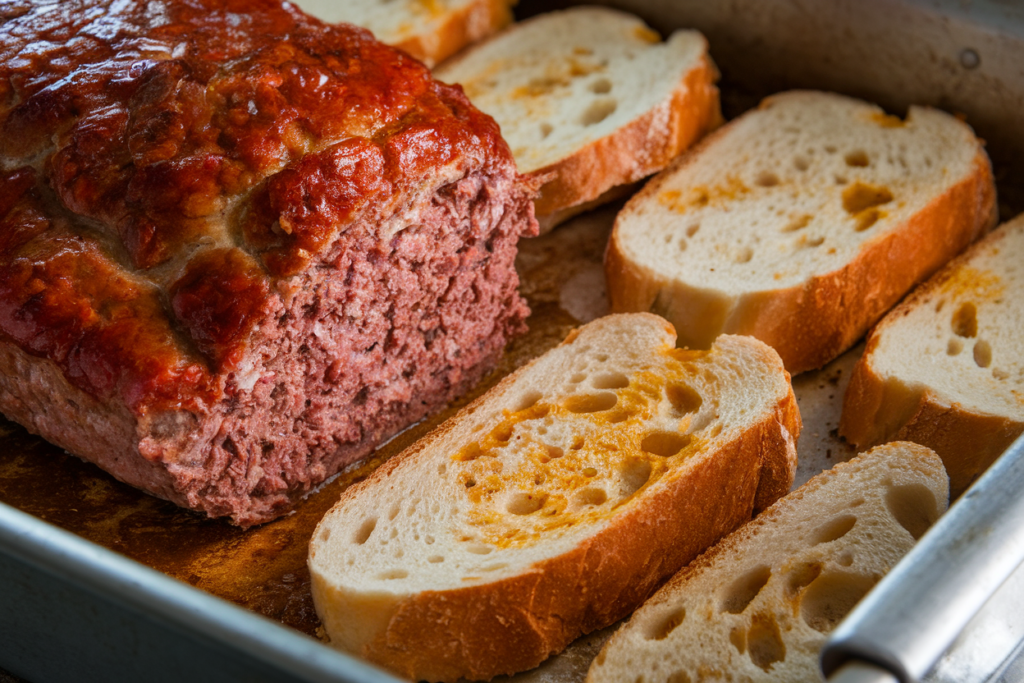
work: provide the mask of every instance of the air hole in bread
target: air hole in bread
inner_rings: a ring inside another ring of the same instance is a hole
[[[870,165],[870,161],[868,155],[862,150],[854,150],[845,155],[844,160],[847,166],[854,167],[866,167]]]
[[[323,529],[323,530],[320,535],[320,539],[325,542],[329,540],[331,533],[330,529],[327,528]]]
[[[745,246],[737,250],[734,259],[736,263],[740,264],[747,263],[751,261],[754,253],[753,249]]]
[[[783,233],[794,232],[804,228],[813,220],[813,216],[809,214],[805,214],[792,218],[781,230]]]
[[[794,161],[794,165],[796,169],[800,171],[805,171],[809,169],[810,163],[806,158],[802,157],[797,157]]]
[[[543,395],[540,391],[529,391],[520,397],[513,407],[513,412],[517,412],[525,410],[534,406],[542,399]]]
[[[612,90],[613,84],[608,78],[600,78],[589,85],[589,89],[592,93],[599,94],[607,94]]]
[[[808,247],[817,247],[822,245],[825,239],[822,235],[817,237],[807,239],[806,243]]]
[[[845,185],[850,181],[844,176],[836,175],[834,178],[836,184],[841,186]]]
[[[519,492],[510,497],[506,506],[506,510],[510,513],[516,515],[529,515],[541,509],[544,505],[547,499],[547,495],[543,493]]]
[[[592,467],[587,467],[582,470],[582,474],[586,477],[593,477],[597,475],[597,470]]]
[[[686,671],[677,671],[668,675],[666,679],[666,683],[693,683],[692,679]]]
[[[920,538],[938,517],[938,506],[934,495],[930,489],[922,484],[917,483],[890,487],[885,496],[885,504],[896,521],[916,540]]]
[[[680,607],[659,615],[650,622],[645,630],[644,635],[647,640],[663,640],[669,636],[672,632],[682,624],[686,616],[686,612],[684,608]]]
[[[554,128],[550,123],[544,122],[540,124],[540,128],[541,138],[545,139],[553,132]]]
[[[791,569],[786,573],[784,586],[787,594],[790,598],[794,597],[804,588],[813,582],[820,574],[822,570],[822,565],[816,562],[814,563],[803,563]]]
[[[951,326],[953,333],[961,337],[972,338],[977,335],[977,310],[975,304],[971,302],[965,302],[960,305],[953,314],[951,321]]]
[[[831,542],[840,539],[852,530],[858,519],[852,515],[845,515],[829,521],[817,529],[813,537],[813,545]]]
[[[750,570],[732,582],[723,595],[719,604],[719,611],[735,614],[741,614],[755,598],[771,577],[771,571],[769,567],[762,565]]]
[[[682,252],[686,250],[688,246],[688,244],[686,240],[682,238],[678,241],[677,245],[680,252]]]
[[[823,573],[808,586],[803,595],[801,602],[801,617],[811,628],[822,633],[829,633],[856,605],[873,586],[875,582],[873,578],[845,572],[831,571]]]
[[[389,532],[389,539],[396,539],[399,533],[397,528],[393,527],[392,527]]]
[[[397,504],[393,504],[389,511],[388,516],[389,521],[393,521],[399,514],[401,510],[400,504],[395,503]],[[394,528],[392,531],[394,532]]]
[[[434,564],[444,562],[444,557],[439,555],[432,555],[427,557],[427,562]]]
[[[649,481],[652,471],[652,464],[646,460],[636,459],[631,459],[624,463],[620,470],[620,492],[623,498],[627,498],[631,496],[639,490]]]
[[[766,672],[770,670],[773,664],[785,660],[786,650],[778,625],[773,614],[765,613],[754,615],[747,635],[749,656],[753,663]]]
[[[701,396],[693,389],[688,385],[677,383],[671,383],[666,386],[665,393],[672,409],[673,417],[682,417],[688,414],[697,412],[700,408],[703,402]]]
[[[858,215],[856,220],[855,227],[855,232],[862,232],[870,228],[882,218],[885,214],[877,209],[872,208],[865,211]]]
[[[630,383],[629,379],[624,373],[603,373],[595,377],[592,382],[593,386],[598,389],[616,389],[628,387]]]
[[[842,194],[843,207],[850,215],[856,215],[869,209],[889,203],[893,200],[893,195],[887,188],[858,181],[846,188]]]
[[[832,145],[828,145],[823,149],[829,154],[833,154],[837,152],[837,147],[836,147]]]
[[[426,535],[424,539],[424,542],[428,545],[432,545],[435,541],[434,537],[430,535]]]
[[[573,413],[582,414],[598,412],[609,410],[615,406],[618,400],[617,395],[609,392],[604,392],[597,394],[586,394],[570,396],[565,400],[564,405],[565,409]]]
[[[978,340],[973,347],[973,357],[977,366],[981,368],[987,368],[991,365],[992,355],[991,345],[986,340]]]
[[[581,436],[575,436],[572,445],[571,444],[570,449],[575,451],[579,450],[584,446],[585,442],[584,438]]]
[[[369,538],[375,529],[377,521],[377,518],[370,518],[363,521],[356,531],[353,541],[356,544],[360,545],[365,543]]]
[[[577,372],[570,377],[570,383],[577,384],[583,382],[587,378],[587,374],[582,372]]]
[[[845,567],[850,567],[853,563],[854,557],[852,553],[847,551],[838,555],[835,560],[838,565]]]
[[[493,548],[489,546],[478,544],[474,544],[466,546],[466,550],[470,553],[478,555],[485,555],[490,554],[493,550]]]
[[[642,440],[640,446],[642,450],[653,455],[668,458],[676,455],[688,446],[693,439],[690,435],[668,432],[653,432],[645,436]]]
[[[470,478],[465,481],[465,486],[467,489],[475,487],[477,484],[476,480],[472,478]]]
[[[610,357],[606,354],[597,354],[596,359],[597,361],[602,363],[606,362],[609,358]]]
[[[480,572],[491,572],[506,568],[509,565],[506,563],[497,563],[488,565],[479,569]]]
[[[700,229],[700,225],[698,222],[687,227],[686,231],[686,235],[692,238]]]
[[[947,355],[951,356],[955,356],[962,352],[963,348],[963,343],[960,339],[956,338],[950,338],[947,344]]]
[[[746,641],[746,626],[741,624],[731,628],[729,636],[730,642],[740,655],[745,654],[747,642]]]
[[[408,578],[408,571],[401,569],[390,569],[378,574],[376,578],[382,580],[393,580]]]
[[[589,506],[597,506],[607,502],[607,494],[603,489],[595,488],[586,488],[577,492],[573,497],[573,501],[575,505],[580,507]]]
[[[598,124],[614,113],[617,108],[617,100],[613,98],[602,98],[596,100],[589,105],[580,118],[580,124],[584,126],[590,126]]]
[[[778,177],[775,173],[768,171],[762,171],[757,176],[755,180],[755,184],[762,187],[773,187],[781,183]]]
[[[848,506],[850,508],[855,508],[860,506],[864,504],[865,500],[862,498],[857,498],[857,499],[851,502]]]
[[[1001,369],[994,368],[992,371],[992,374],[995,379],[1002,381],[1008,379],[1010,376],[1009,372]]]
[[[544,444],[545,452],[546,456],[550,459],[556,459],[560,458],[564,455],[564,451],[561,447],[555,446],[548,444]]]

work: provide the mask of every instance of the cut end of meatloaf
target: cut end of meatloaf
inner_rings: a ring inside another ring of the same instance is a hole
[[[0,110],[0,412],[76,455],[94,462],[121,480],[180,505],[248,527],[285,514],[303,495],[390,436],[460,395],[493,366],[510,336],[522,332],[528,309],[518,294],[514,260],[518,237],[535,233],[531,185],[521,178],[494,121],[474,109],[459,90],[434,82],[426,68],[351,26],[325,26],[287,5],[209,0],[169,5],[167,13],[151,18],[143,8],[88,2],[106,11],[55,18],[27,4],[0,28],[0,83],[10,83]],[[95,20],[119,24],[101,40],[59,42],[57,34],[84,35]]]

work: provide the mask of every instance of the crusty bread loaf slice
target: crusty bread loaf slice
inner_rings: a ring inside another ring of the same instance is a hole
[[[1024,430],[1024,216],[1009,221],[933,277],[884,318],[870,335],[864,355],[855,366],[844,402],[839,434],[861,447],[897,438],[921,443],[935,450],[944,461],[954,496],[965,490]]]
[[[305,11],[324,21],[332,23],[346,22],[369,29],[380,41],[404,50],[431,67],[467,46],[484,38],[501,29],[512,20],[511,6],[516,0],[295,0],[296,4]]]
[[[440,66],[434,73],[439,80],[461,84],[474,104],[497,120],[522,172],[545,179],[535,206],[542,232],[585,208],[615,196],[615,188],[634,182],[665,167],[672,158],[721,121],[715,67],[708,56],[706,39],[696,31],[678,31],[664,41],[635,16],[606,8],[582,7],[544,14],[519,23]]]
[[[692,683],[711,680],[800,682],[821,681],[817,656],[829,633],[946,509],[948,498],[947,480],[940,460],[931,450],[912,443],[894,443],[874,449],[817,476],[770,508],[767,512],[729,536],[674,577],[618,630],[592,663],[586,682],[665,681]]]
[[[677,350],[672,327],[654,315],[638,314],[603,317],[573,332],[564,343],[514,373],[425,438],[346,491],[314,532],[308,555],[314,601],[332,644],[416,680],[482,679],[531,668],[581,635],[623,619],[667,578],[711,544],[787,492],[794,473],[800,418],[790,384],[777,354],[753,338],[724,336],[708,351]]]
[[[991,227],[996,217],[995,193],[989,161],[980,142],[967,125],[940,111],[912,106],[905,120],[886,114],[873,104],[822,92],[791,92],[767,98],[760,107],[729,123],[654,179],[620,211],[605,258],[612,311],[648,310],[662,314],[678,328],[681,345],[705,349],[719,333],[750,334],[776,348],[791,374],[821,366],[851,346],[916,283],[927,277]]]

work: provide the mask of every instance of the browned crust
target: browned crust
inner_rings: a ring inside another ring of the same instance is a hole
[[[530,572],[502,581],[450,591],[427,592],[407,598],[398,606],[387,628],[356,654],[414,680],[453,681],[462,678],[481,680],[532,668],[582,634],[602,628],[627,616],[676,571],[718,540],[786,493],[792,484],[793,473],[789,450],[800,434],[801,420],[791,386],[771,413],[651,495],[642,506],[634,507],[569,553],[535,564]],[[415,446],[384,464],[370,479],[353,487],[353,492],[391,475],[403,459],[413,457],[450,430],[459,418],[474,411],[484,397],[480,398]],[[521,370],[505,378],[493,391],[500,392],[514,381]],[[571,333],[563,345],[576,338]]]
[[[511,6],[515,4],[515,0],[477,0],[470,4],[448,14],[444,22],[436,32],[412,36],[395,44],[399,48],[432,67],[467,46],[489,36],[512,22]]]
[[[839,430],[840,435],[860,448],[888,441],[899,440],[910,441],[933,449],[941,458],[949,476],[951,497],[959,497],[1024,431],[1024,422],[970,410],[954,402],[944,401],[931,390],[922,390],[916,400],[908,405],[892,400],[885,381],[871,369],[870,358],[875,339],[873,335],[866,352],[855,366],[845,397]]]
[[[875,323],[915,284],[926,278],[996,224],[997,216],[994,181],[988,156],[979,148],[970,175],[928,204],[903,225],[866,243],[856,258],[840,270],[811,278],[803,285],[753,294],[739,302],[740,310],[731,314],[743,321],[737,329],[726,329],[722,332],[756,336],[777,350],[789,372],[793,374],[821,367],[852,346]],[[604,258],[611,311],[649,310],[661,286],[643,268],[623,256],[615,226]],[[690,162],[729,128],[725,126],[674,165],[672,171]],[[655,180],[630,202],[650,201],[660,184]]]
[[[675,157],[708,132],[720,126],[723,120],[720,110],[719,92],[715,84],[718,79],[718,70],[706,53],[686,75],[668,99],[610,135],[586,145],[575,153],[553,164],[529,173],[530,177],[552,177],[543,184],[535,203],[535,211],[541,222],[549,214],[596,199],[615,186],[635,182],[662,169]]]

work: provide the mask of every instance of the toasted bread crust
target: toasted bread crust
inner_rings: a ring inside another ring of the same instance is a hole
[[[611,135],[591,143],[565,159],[532,172],[528,176],[545,179],[535,203],[535,211],[543,226],[550,230],[556,223],[543,217],[573,206],[594,200],[616,186],[635,182],[663,168],[675,157],[704,135],[722,124],[718,89],[715,84],[718,79],[718,70],[706,53],[697,66],[689,70],[671,97]],[[574,214],[568,212],[562,220]]]
[[[931,448],[939,455],[949,475],[951,496],[955,498],[964,492],[1024,431],[1024,424],[1005,417],[986,414],[966,409],[961,405],[944,401],[932,391],[907,389],[894,380],[891,386],[872,370],[869,351],[875,346],[872,338],[864,355],[855,365],[844,401],[839,430],[840,436],[861,448],[892,440],[910,441]],[[908,300],[901,307],[913,304]]]
[[[791,387],[770,413],[712,454],[707,454],[643,504],[627,512],[568,553],[533,565],[532,570],[505,580],[455,590],[419,593],[396,604],[385,627],[356,654],[411,678],[451,682],[462,677],[478,680],[532,668],[580,635],[608,625],[626,616],[659,587],[666,579],[703,550],[785,494],[791,485],[795,466],[795,440],[802,424]],[[388,462],[358,488],[381,485],[380,478],[390,476],[405,458],[414,458],[451,430],[454,423],[475,410],[482,397],[411,449]],[[505,378],[493,391],[510,389],[522,369]],[[782,370],[773,354],[766,349],[765,361]],[[328,592],[314,579],[314,591]],[[596,601],[579,596],[610,596]]]
[[[513,19],[509,0],[478,0],[449,14],[444,22],[436,32],[412,36],[393,45],[401,49],[432,67],[466,47],[494,33],[508,25]]]
[[[979,150],[969,176],[932,201],[905,224],[864,244],[857,257],[843,268],[824,275],[811,277],[801,286],[754,293],[739,298],[723,332],[755,336],[778,350],[788,371],[794,374],[822,366],[849,348],[915,284],[929,276],[995,225],[998,213],[989,157]],[[644,266],[624,256],[615,227],[604,258],[611,311],[649,310],[663,286],[669,285]],[[719,136],[728,132],[728,126],[714,133],[675,163],[666,175],[690,163]],[[655,179],[624,208],[624,215],[634,202],[653,201],[660,185]],[[705,346],[713,340],[696,335],[688,339],[687,329],[679,329],[681,345]],[[789,321],[788,325],[778,325],[779,320]]]

